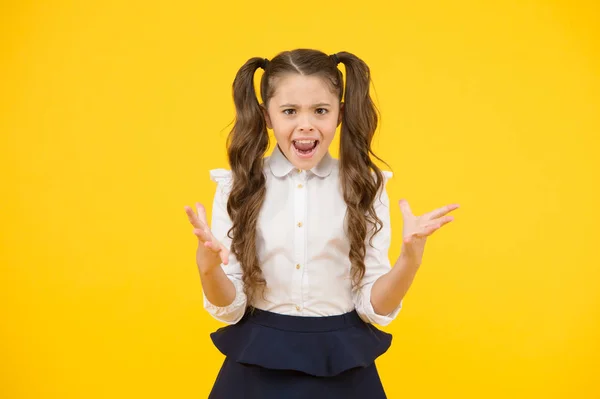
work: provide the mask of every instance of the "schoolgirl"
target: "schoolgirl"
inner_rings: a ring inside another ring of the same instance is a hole
[[[420,266],[427,237],[454,218],[447,213],[457,208],[456,203],[416,217],[405,200],[399,202],[403,218],[403,242],[400,257],[392,269],[388,257],[391,233],[389,199],[384,185],[393,173],[381,170],[372,160],[371,142],[378,123],[377,112],[369,94],[370,72],[365,62],[347,51],[329,55],[317,50],[299,49],[280,53],[272,59],[250,58],[238,72],[232,85],[237,117],[227,143],[230,169],[211,169],[210,176],[217,184],[209,228],[204,207],[196,202],[197,213],[186,205],[186,213],[198,238],[197,263],[200,274],[206,310],[215,318],[228,324],[210,335],[214,344],[226,356],[209,398],[312,398],[386,398],[374,361],[391,345],[391,336],[373,325],[387,325],[400,313],[403,298]],[[339,160],[331,157],[329,147],[340,125]],[[254,74],[259,67],[264,70],[260,84],[261,104],[254,90]],[[269,142],[268,129],[272,130],[277,143],[271,155],[265,157]],[[339,62],[345,65],[345,87]]]

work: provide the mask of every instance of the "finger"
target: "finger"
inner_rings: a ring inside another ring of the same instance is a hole
[[[199,240],[203,242],[209,242],[213,240],[212,234],[204,229],[200,229],[195,228],[193,231],[194,235],[196,235]]]
[[[426,237],[430,235],[434,232],[439,229],[446,224],[451,222],[451,221],[455,219],[451,216],[446,216],[442,218],[440,218],[430,222],[429,224],[425,226],[421,232],[416,234],[419,237]]]
[[[228,264],[229,252],[226,248],[222,247],[220,254],[221,260],[224,265],[226,265]]]
[[[218,253],[220,249],[218,248],[220,247],[216,246],[212,240],[205,241],[203,245],[208,249],[216,253]]]
[[[184,207],[184,208],[189,221],[195,228],[202,229],[203,227],[200,221],[191,207],[187,206]]]
[[[449,223],[454,220],[454,217],[449,215],[433,220],[435,222],[440,225],[440,227],[444,225]]]
[[[224,265],[228,265],[228,250],[224,247],[221,245],[214,244],[216,243],[212,241],[208,241],[204,243],[205,247],[219,254],[221,261]]]
[[[198,202],[196,202],[196,206],[198,214],[198,219],[199,217],[200,221],[206,225],[208,225],[207,221],[206,212],[206,211],[203,205]]]
[[[450,212],[458,208],[459,208],[459,204],[450,204],[434,210],[423,215],[423,217],[427,218],[428,219],[435,219],[445,215]]]
[[[404,219],[405,219],[413,215],[412,211],[408,202],[406,199],[401,199],[399,202],[400,209]]]
[[[439,225],[431,225],[426,227],[425,227],[419,232],[414,233],[406,239],[405,240],[407,243],[413,239],[418,238],[418,239],[425,238],[426,238],[434,232],[439,228]]]

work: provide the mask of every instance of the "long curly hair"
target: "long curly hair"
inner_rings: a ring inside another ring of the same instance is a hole
[[[233,85],[233,95],[236,112],[235,122],[227,140],[228,157],[233,177],[233,183],[227,205],[227,210],[233,224],[228,234],[232,241],[230,250],[240,262],[243,272],[244,289],[250,305],[259,287],[266,285],[260,266],[256,247],[257,221],[266,193],[266,179],[263,173],[264,157],[269,145],[269,138],[265,119],[254,88],[254,74],[259,67],[264,69],[260,84],[260,93],[266,107],[275,90],[276,77],[290,73],[322,77],[344,105],[342,113],[339,159],[341,185],[347,209],[345,224],[350,243],[349,255],[353,284],[358,286],[365,273],[366,236],[370,232],[371,241],[374,235],[382,229],[382,223],[374,210],[374,202],[383,185],[384,179],[382,172],[373,161],[372,157],[382,161],[372,151],[371,144],[378,122],[378,112],[370,96],[370,70],[366,63],[348,51],[329,55],[313,49],[297,49],[280,53],[271,60],[255,57],[248,60],[237,72]],[[346,74],[346,88],[345,92],[342,72],[337,67],[338,62],[344,63]]]

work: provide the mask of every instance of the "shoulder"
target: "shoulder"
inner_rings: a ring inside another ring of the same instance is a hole
[[[232,178],[232,174],[231,170],[219,168],[220,169],[213,169],[209,171],[210,176],[211,180],[217,183],[224,183],[231,182]]]
[[[211,180],[217,183],[218,190],[223,194],[227,194],[231,191],[233,179],[231,170],[219,168],[220,169],[213,169],[209,171],[210,177]]]
[[[383,178],[383,184],[385,185],[389,179],[391,179],[393,176],[393,172],[385,170],[382,170]],[[372,176],[375,177],[375,171],[371,172]]]

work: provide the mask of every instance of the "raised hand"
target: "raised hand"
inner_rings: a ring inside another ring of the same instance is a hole
[[[428,237],[444,225],[455,219],[451,216],[446,215],[455,209],[460,208],[458,204],[447,205],[420,216],[414,216],[407,201],[404,199],[399,201],[400,208],[403,219],[403,240],[401,256],[406,256],[410,261],[420,265],[422,261],[425,244]]]
[[[205,207],[196,201],[195,205],[197,210],[197,215],[191,207],[187,206],[184,207],[188,219],[194,228],[193,232],[198,239],[198,246],[196,258],[198,267],[205,270],[218,266],[222,263],[228,265],[229,250],[216,239],[208,226]]]

